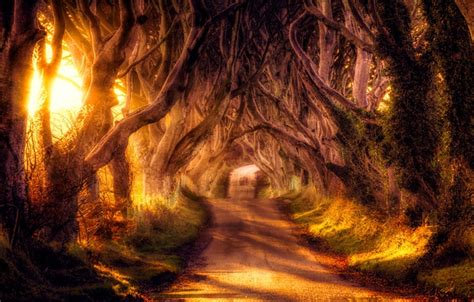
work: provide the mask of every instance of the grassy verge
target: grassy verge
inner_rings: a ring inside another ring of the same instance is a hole
[[[329,199],[320,197],[312,186],[304,188],[300,191],[287,194],[281,197],[290,200],[289,211],[292,219],[298,224],[304,227],[308,235],[315,240],[321,241],[332,250],[346,256],[348,264],[351,268],[385,277],[398,283],[410,281],[422,283],[440,293],[469,296],[474,295],[474,268],[472,258],[452,266],[424,271],[417,266],[418,260],[425,254],[429,240],[433,232],[429,226],[423,226],[416,228],[409,228],[396,219],[386,219],[358,203],[345,199]]]
[[[474,297],[474,261],[471,259],[455,265],[419,273],[418,279],[428,285],[438,289],[443,293],[448,294],[460,294],[469,297]]]
[[[164,205],[158,202],[145,208],[137,209],[131,215],[124,233],[110,240],[94,240],[88,246],[71,245],[67,251],[54,251],[51,247],[37,243],[31,243],[25,248],[12,249],[4,238],[0,235],[0,301],[143,301],[141,292],[149,288],[157,289],[174,280],[175,276],[184,268],[186,261],[186,250],[196,239],[207,220],[207,213],[200,198],[186,188],[182,188],[178,193],[173,204]]]
[[[207,213],[199,197],[186,188],[182,188],[179,192],[175,202],[172,206],[158,203],[154,206],[137,211],[132,219],[134,224],[125,235],[118,239],[97,243],[89,247],[88,251],[93,254],[96,260],[95,268],[105,277],[114,280],[114,290],[122,296],[131,295],[140,296],[140,292],[149,288],[158,289],[164,287],[175,279],[176,275],[180,273],[186,264],[186,251],[198,237],[200,232],[207,220]]]

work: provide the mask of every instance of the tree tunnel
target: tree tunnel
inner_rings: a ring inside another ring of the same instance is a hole
[[[471,139],[464,139],[468,125],[462,118],[470,112],[467,99],[472,95],[465,80],[436,83],[436,76],[449,73],[451,67],[464,68],[468,55],[461,56],[459,62],[450,61],[449,54],[437,51],[435,57],[440,69],[435,77],[422,58],[427,49],[420,47],[425,36],[413,36],[407,27],[422,31],[434,30],[441,36],[450,30],[438,28],[436,7],[448,6],[455,12],[457,24],[463,28],[455,44],[462,48],[471,42],[466,21],[456,5],[427,1],[422,11],[411,1],[397,1],[381,5],[323,0],[320,4],[278,1],[272,3],[219,1],[211,4],[192,0],[183,2],[119,0],[105,3],[65,1],[35,2],[32,10],[18,4],[18,12],[28,25],[8,19],[10,7],[2,8],[2,20],[10,24],[4,28],[3,77],[22,79],[2,87],[7,105],[4,116],[21,116],[3,128],[10,148],[3,149],[5,161],[3,179],[8,185],[4,193],[6,208],[24,208],[30,203],[41,204],[45,200],[62,208],[73,225],[80,205],[101,199],[101,191],[113,192],[104,196],[123,214],[133,205],[173,195],[183,177],[191,180],[201,191],[218,190],[215,186],[233,166],[237,154],[246,161],[256,164],[274,188],[284,191],[296,176],[304,184],[312,183],[325,195],[344,194],[376,206],[389,214],[402,212],[409,208],[421,208],[426,213],[440,207],[441,166],[434,167],[443,134],[450,130],[453,168],[463,170],[473,154],[468,152]],[[59,140],[51,131],[58,95],[59,80],[84,87],[81,107]],[[440,89],[442,85],[455,94],[446,96],[448,126],[442,124],[443,113],[432,105],[432,90]],[[39,104],[39,123],[31,135],[25,136],[25,124],[33,124],[31,104]],[[32,66],[37,71],[34,78],[35,92],[29,98],[41,95],[40,101],[27,103]],[[36,160],[25,158],[24,153],[37,140]],[[398,23],[392,24],[389,17],[392,11],[399,11]],[[5,34],[15,26],[23,28],[11,36]],[[74,226],[64,235],[74,237],[78,230]],[[28,34],[36,37],[28,44],[21,39]],[[7,61],[9,51],[18,57]],[[14,53],[19,46],[25,52]],[[74,73],[64,74],[66,67]]]
[[[66,243],[76,240],[82,232],[104,228],[109,223],[121,222],[144,205],[159,204],[175,198],[184,186],[204,196],[255,196],[263,183],[268,183],[274,192],[286,192],[297,184],[314,186],[324,196],[347,196],[388,216],[411,213],[424,218],[435,216],[454,226],[459,218],[442,214],[451,208],[466,208],[470,204],[468,191],[473,168],[473,97],[472,38],[466,21],[454,0],[313,1],[287,0],[266,1],[132,0],[93,1],[81,0],[11,1],[0,7],[0,115],[0,223],[11,243],[20,238],[40,237],[47,241]],[[55,103],[50,97],[67,99],[71,91],[63,91],[59,97],[54,82],[60,78],[72,83],[81,82],[82,98],[79,108],[60,137],[51,131]],[[33,67],[42,74],[40,91],[29,96]],[[39,98],[40,112],[32,118],[28,104],[30,98]],[[75,76],[64,74],[60,64],[74,65]],[[39,126],[26,131],[36,118]]]

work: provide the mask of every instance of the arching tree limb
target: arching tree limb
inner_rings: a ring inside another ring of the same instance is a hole
[[[240,5],[239,3],[233,4],[217,15],[206,22],[202,11],[198,11],[200,4],[194,0],[190,0],[190,5],[193,10],[193,25],[190,31],[180,56],[167,77],[159,94],[151,104],[129,115],[115,125],[88,154],[85,161],[91,171],[95,171],[110,162],[117,152],[126,148],[129,136],[142,127],[160,120],[170,109],[181,96],[185,90],[188,79],[208,29],[211,24],[223,16],[229,11]]]

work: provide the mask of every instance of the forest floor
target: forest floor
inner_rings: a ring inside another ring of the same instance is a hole
[[[163,292],[149,292],[150,299],[164,301],[214,301],[233,300],[308,301],[334,299],[343,301],[359,299],[396,300],[400,301],[425,300],[422,296],[399,293],[395,294],[381,288],[365,287],[343,277],[343,265],[338,257],[313,251],[298,235],[298,228],[288,220],[278,207],[278,203],[274,200],[265,198],[257,199],[249,197],[248,194],[238,194],[230,199],[212,199],[208,200],[213,222],[205,237],[209,244],[171,288]]]
[[[65,249],[58,251],[40,241],[32,241],[28,246],[12,248],[0,231],[0,301],[115,301],[143,301],[141,293],[149,288],[162,288],[173,282],[186,266],[190,255],[195,255],[194,244],[206,227],[207,219],[207,212],[201,199],[183,187],[179,193],[175,205],[171,207],[162,207],[156,202],[153,206],[140,211],[136,211],[128,223],[133,227],[117,238],[96,240],[87,245],[72,244]]]

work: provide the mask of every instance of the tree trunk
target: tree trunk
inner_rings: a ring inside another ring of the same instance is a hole
[[[125,153],[121,152],[123,153],[117,155],[110,163],[110,170],[113,177],[113,187],[115,203],[116,210],[120,211],[124,217],[127,215],[127,211],[131,205],[132,200],[130,194],[131,179],[130,168],[128,162],[126,158]]]
[[[16,238],[21,237],[25,227],[24,223],[27,215],[27,186],[25,178],[24,160],[25,134],[27,121],[28,95],[30,81],[32,74],[32,56],[34,48],[41,35],[36,23],[37,1],[16,1],[0,7],[0,18],[3,22],[0,53],[0,184],[0,218],[1,227],[6,230],[9,239],[12,243]]]
[[[354,78],[352,90],[353,90],[353,95],[357,105],[360,108],[368,108],[367,95],[367,89],[369,80],[370,72],[370,67],[372,58],[371,54],[357,47],[356,54],[356,58],[354,74]]]
[[[387,212],[390,214],[394,215],[398,215],[400,212],[400,204],[401,194],[396,178],[396,172],[394,168],[392,167],[388,167],[387,170],[388,185],[387,191],[388,195],[387,200]]]
[[[323,22],[319,22],[319,52],[320,50],[319,59],[319,68],[318,73],[324,83],[329,83],[330,76],[330,72],[332,68],[334,51],[336,44],[336,35],[334,30],[328,28]],[[321,10],[324,15],[332,20],[332,0],[323,0],[319,1]]]
[[[183,106],[181,106],[182,102],[178,102],[171,110],[169,114],[169,122],[164,134],[161,139],[156,148],[148,166],[145,171],[145,190],[144,194],[150,197],[154,195],[164,194],[165,196],[171,193],[172,186],[169,186],[172,177],[168,171],[167,166],[171,156],[185,129],[185,119]]]

